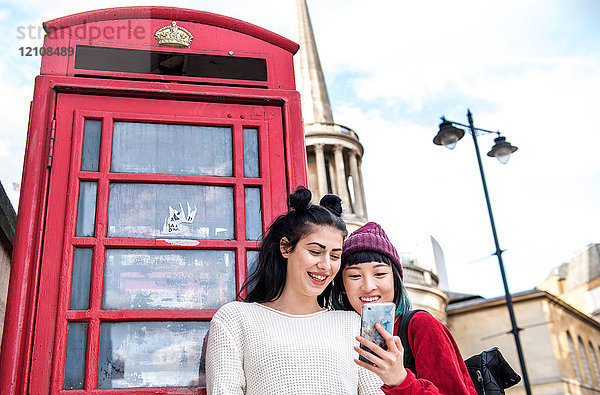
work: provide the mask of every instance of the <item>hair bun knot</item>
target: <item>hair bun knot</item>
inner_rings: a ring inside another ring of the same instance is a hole
[[[341,198],[333,193],[324,195],[319,204],[330,211],[338,217],[341,217],[343,211],[341,202],[342,202]]]
[[[298,212],[302,212],[307,210],[311,207],[311,203],[312,193],[308,189],[303,186],[299,186],[288,198],[288,207]]]

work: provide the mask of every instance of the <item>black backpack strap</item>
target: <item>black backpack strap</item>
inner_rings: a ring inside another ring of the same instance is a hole
[[[416,373],[415,366],[415,359],[411,349],[409,340],[408,335],[408,330],[409,324],[414,314],[421,311],[427,312],[421,309],[414,310],[410,310],[403,314],[399,323],[397,335],[400,339],[404,350],[404,367],[410,369],[414,373]]]

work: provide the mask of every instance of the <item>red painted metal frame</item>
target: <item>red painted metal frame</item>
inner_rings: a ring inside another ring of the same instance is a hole
[[[23,180],[23,198],[20,203],[15,249],[13,259],[13,276],[10,287],[1,365],[0,392],[4,394],[18,394],[27,392],[27,379],[31,361],[33,321],[37,300],[51,301],[37,292],[37,272],[39,266],[44,214],[43,210],[46,205],[44,180],[48,177],[49,171],[45,166],[47,149],[57,92],[128,97],[169,99],[198,102],[256,104],[280,111],[283,124],[283,151],[278,153],[286,161],[286,175],[284,180],[267,193],[262,194],[265,226],[275,216],[285,210],[285,188],[289,192],[299,185],[306,185],[306,172],[304,138],[301,123],[299,95],[296,91],[225,87],[195,86],[155,82],[101,80],[71,77],[55,77],[43,76],[37,78],[35,101],[39,104],[32,113],[27,146],[27,152]],[[135,393],[161,393],[160,389],[139,390]],[[261,154],[262,170],[269,169],[270,165]],[[113,179],[126,181],[130,175],[118,175]],[[238,281],[246,277],[241,264]],[[127,243],[116,239],[111,241],[116,246]],[[212,248],[219,248],[223,242],[212,242]],[[103,391],[97,392],[110,393],[126,393],[131,391]],[[52,210],[57,209],[58,202],[52,201]],[[81,319],[85,318],[74,313],[72,319]],[[261,148],[264,144],[265,134],[261,134]],[[244,114],[250,122],[254,114]],[[165,182],[171,181],[170,176],[163,176]],[[82,245],[86,245],[85,238],[81,238]],[[238,249],[238,257],[245,258]],[[42,342],[54,341],[46,337]],[[173,393],[171,388],[163,393]],[[185,176],[180,181],[187,182]],[[95,278],[101,273],[94,273]]]
[[[299,48],[297,44],[283,37],[259,27],[236,19],[200,11],[159,7],[124,7],[103,10],[91,11],[73,15],[46,22],[45,27],[48,34],[43,45],[48,48],[71,48],[75,50],[78,44],[107,47],[133,48],[160,51],[211,54],[225,56],[262,58],[266,60],[268,78],[266,82],[209,78],[194,78],[179,76],[138,74],[74,69],[75,53],[70,56],[44,56],[40,73],[50,75],[90,75],[129,79],[186,81],[243,86],[263,86],[276,89],[295,90],[292,56]],[[154,32],[163,27],[169,25],[170,21],[177,21],[178,25],[188,30],[194,36],[190,46],[186,49],[159,46],[154,37]],[[139,30],[139,34],[131,33]]]
[[[45,281],[39,291],[53,300],[59,295],[59,300],[56,332],[53,318],[56,314],[52,308],[38,309],[38,322],[49,322],[51,325],[38,325],[34,346],[31,373],[37,379],[29,385],[33,393],[48,387],[50,377],[43,374],[52,370],[51,393],[58,393],[62,387],[62,378],[67,330],[67,319],[89,320],[89,342],[87,359],[92,366],[87,369],[86,387],[89,391],[96,387],[97,353],[99,342],[100,322],[114,320],[209,320],[214,312],[210,311],[102,311],[101,306],[104,248],[114,246],[135,248],[172,246],[167,242],[151,239],[105,239],[109,182],[118,181],[142,182],[151,181],[155,183],[172,182],[233,186],[235,191],[236,241],[199,240],[194,248],[213,248],[235,249],[237,258],[238,290],[245,277],[245,248],[257,248],[257,242],[245,241],[244,186],[262,186],[264,201],[268,206],[270,194],[266,192],[274,180],[280,185],[286,184],[282,157],[283,145],[281,129],[281,115],[275,116],[279,109],[266,106],[219,105],[194,102],[169,101],[170,107],[188,107],[188,112],[201,105],[204,114],[210,105],[224,116],[220,119],[205,118],[201,119],[181,116],[182,108],[177,115],[160,115],[155,112],[176,113],[176,108],[165,108],[165,101],[156,99],[149,103],[147,99],[123,98],[107,98],[95,96],[69,95],[59,95],[57,110],[57,137],[55,153],[55,171],[61,171],[61,167],[70,167],[69,186],[59,172],[53,179],[58,185],[50,188],[50,200],[58,203],[48,221],[47,227],[67,230],[61,249],[49,244],[44,250],[56,255],[42,260],[42,275]],[[209,177],[120,174],[109,174],[112,120],[160,122],[229,126],[233,125],[233,159],[235,164],[233,177]],[[67,311],[70,292],[70,265],[65,263],[72,261],[72,246],[91,246],[95,247],[90,311]],[[78,195],[77,191],[80,179],[98,181],[98,193],[95,237],[75,237],[74,233]],[[261,163],[266,164],[260,179],[245,179],[243,164],[242,126],[263,129],[259,134],[264,141],[265,135],[273,136],[274,151],[269,144],[262,147]],[[81,161],[81,143],[84,117],[103,119],[103,136],[101,146],[101,159],[98,173],[78,171]],[[128,114],[109,112],[77,110],[83,103],[90,108],[141,108],[145,111],[153,110],[153,114]],[[244,111],[249,109],[253,118],[262,118],[264,113],[271,114],[269,123],[245,118]],[[53,357],[36,362],[35,356],[50,354],[51,342],[55,338]],[[58,267],[47,262],[63,262],[60,284],[56,280]],[[284,177],[276,177],[269,169],[271,165]],[[73,138],[69,161],[66,149]],[[276,126],[272,133],[266,133],[267,125]],[[70,101],[67,109],[63,109],[61,102]],[[59,202],[61,196],[68,196],[68,202]],[[266,210],[265,221],[270,221],[271,214]],[[75,112],[74,120],[67,114]],[[60,238],[61,234],[56,234],[52,239]],[[74,124],[72,138],[70,128]]]
[[[298,44],[272,32],[260,27],[241,20],[225,16],[197,10],[166,7],[151,6],[149,7],[123,7],[97,10],[79,13],[45,22],[43,26],[47,33],[74,26],[101,21],[111,21],[123,19],[139,19],[143,20],[154,19],[162,19],[191,22],[222,28],[246,34],[282,48],[294,54],[299,48]]]

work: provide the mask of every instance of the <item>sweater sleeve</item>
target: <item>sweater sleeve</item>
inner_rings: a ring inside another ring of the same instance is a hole
[[[412,318],[409,327],[409,339],[415,360],[416,372],[407,371],[408,375],[401,385],[390,388],[384,385],[382,388],[386,394],[402,395],[415,394],[462,394],[477,395],[468,372],[454,339],[448,329],[434,317],[424,312],[418,312]]]
[[[241,342],[236,340],[232,333],[230,328],[215,315],[210,325],[207,348],[206,365],[207,395],[243,395],[245,392],[245,377],[243,369],[242,347]]]

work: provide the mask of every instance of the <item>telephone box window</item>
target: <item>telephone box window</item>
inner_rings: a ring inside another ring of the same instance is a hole
[[[190,250],[106,249],[103,308],[109,310],[216,310],[226,303],[236,299],[235,252],[223,250]]]
[[[247,278],[255,271],[258,263],[258,259],[259,253],[258,251],[251,250],[247,250],[246,253],[246,262]],[[254,286],[248,287],[248,292],[252,290],[254,287],[252,287]]]
[[[109,187],[108,218],[108,237],[139,238],[167,238],[229,240],[234,238],[234,210],[233,187],[198,185],[128,183],[112,183]]]
[[[222,305],[247,295],[241,284],[255,271],[264,227],[287,209],[285,195],[291,187],[306,183],[306,162],[299,95],[294,86],[293,54],[299,49],[296,43],[252,25],[207,12],[166,7],[123,7],[81,13],[47,22],[44,48],[73,49],[68,56],[43,56],[31,108],[25,168],[51,170],[25,172],[26,184],[41,192],[23,200],[22,225],[15,234],[15,245],[22,249],[21,276],[12,279],[11,289],[24,296],[9,306],[8,353],[2,353],[3,376],[32,378],[18,381],[15,387],[1,380],[0,393],[8,385],[16,391],[37,394],[127,394],[206,393],[204,348],[211,319]],[[152,35],[172,22],[179,23],[195,37],[190,47],[160,46]]]
[[[243,133],[244,157],[244,176],[248,178],[256,178],[260,177],[259,164],[258,137],[258,129],[254,128],[244,128]]]
[[[123,388],[164,387],[177,387],[198,386],[199,382],[199,371],[203,342],[209,327],[209,322],[178,321],[150,322],[105,322],[101,324],[97,388],[102,389]]]
[[[84,379],[85,375],[88,326],[88,322],[70,322],[68,325],[66,353],[65,361],[63,390],[75,390],[84,388]]]
[[[246,227],[246,240],[262,240],[262,221],[261,198],[260,188],[246,187],[245,190],[245,205]]]
[[[233,79],[251,81],[267,81],[267,67],[265,59],[257,58],[240,57],[172,52],[143,50],[77,45],[75,56],[75,69],[144,74],[151,74],[224,79]]]
[[[111,172],[158,174],[174,174],[204,176],[233,176],[233,170],[232,127],[224,127],[189,125],[115,121],[113,127],[113,134],[111,164]]]
[[[95,232],[96,203],[98,182],[80,181],[79,190],[79,197],[77,213],[76,236],[87,237],[94,237]]]
[[[85,310],[89,309],[89,304],[91,277],[91,273],[93,253],[93,248],[83,248],[75,247],[73,257],[73,265],[71,283],[71,287],[70,310]]]
[[[100,150],[100,144],[102,124],[102,120],[85,119],[83,138],[82,160],[81,165],[81,170],[86,171],[97,172],[98,170]]]

